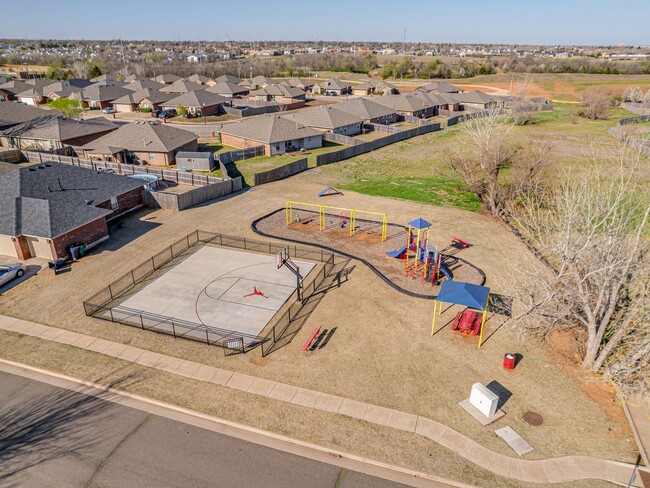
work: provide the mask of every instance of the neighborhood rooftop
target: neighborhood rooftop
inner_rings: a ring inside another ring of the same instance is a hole
[[[321,132],[310,128],[277,115],[263,115],[250,118],[240,122],[224,125],[220,130],[221,133],[269,144],[308,137],[321,135]]]

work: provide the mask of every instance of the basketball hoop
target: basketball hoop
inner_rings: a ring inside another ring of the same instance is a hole
[[[279,252],[276,256],[276,264],[278,269],[282,267],[283,263],[282,257],[280,253]]]
[[[278,269],[279,269],[285,264],[286,260],[288,257],[288,247],[287,249],[286,247],[276,254],[276,264]]]

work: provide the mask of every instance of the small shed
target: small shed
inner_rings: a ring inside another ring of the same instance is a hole
[[[176,153],[176,164],[177,168],[184,168],[190,170],[211,171],[215,168],[214,152],[181,152]]]

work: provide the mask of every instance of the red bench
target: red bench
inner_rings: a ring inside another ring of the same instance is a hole
[[[452,237],[452,246],[454,246],[458,247],[462,249],[469,247],[470,243],[465,240],[458,237]]]
[[[302,352],[306,352],[311,346],[313,342],[320,332],[321,331],[321,327],[317,327],[319,328],[314,329],[310,335],[308,339],[303,345],[301,349]]]

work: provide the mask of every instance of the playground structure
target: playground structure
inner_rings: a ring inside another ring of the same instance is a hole
[[[317,197],[339,195],[343,196],[343,193],[335,188],[330,186],[329,186],[317,194]]]
[[[328,211],[333,211],[338,214],[339,222],[339,227],[344,228],[349,225],[349,236],[352,238],[357,230],[357,217],[360,213],[363,216],[381,216],[381,238],[382,242],[386,240],[388,221],[388,217],[385,213],[346,208],[292,201],[287,201],[285,208],[286,225],[289,225],[295,222],[300,222],[301,218],[299,212],[300,209],[318,209],[319,221],[319,230],[325,230],[327,221]]]
[[[432,287],[436,284],[440,278],[440,274],[444,275],[447,280],[452,280],[453,278],[449,265],[454,264],[459,260],[450,256],[443,255],[434,245],[429,244],[429,231],[432,224],[422,218],[418,218],[408,223],[407,244],[398,250],[386,252],[389,257],[404,259],[406,276],[415,279],[420,273],[422,284],[430,280]],[[458,240],[462,241],[466,247],[468,243],[458,238],[454,238],[452,245]],[[414,252],[414,256],[411,261],[410,252]]]
[[[484,328],[487,316],[490,288],[483,286],[457,281],[444,281],[437,297],[434,303],[434,309],[431,334],[433,337],[435,330],[436,315],[441,315],[442,311],[442,304],[447,303],[465,306],[465,310],[458,312],[451,325],[452,330],[458,332],[474,336],[479,335],[478,349],[481,347]]]

